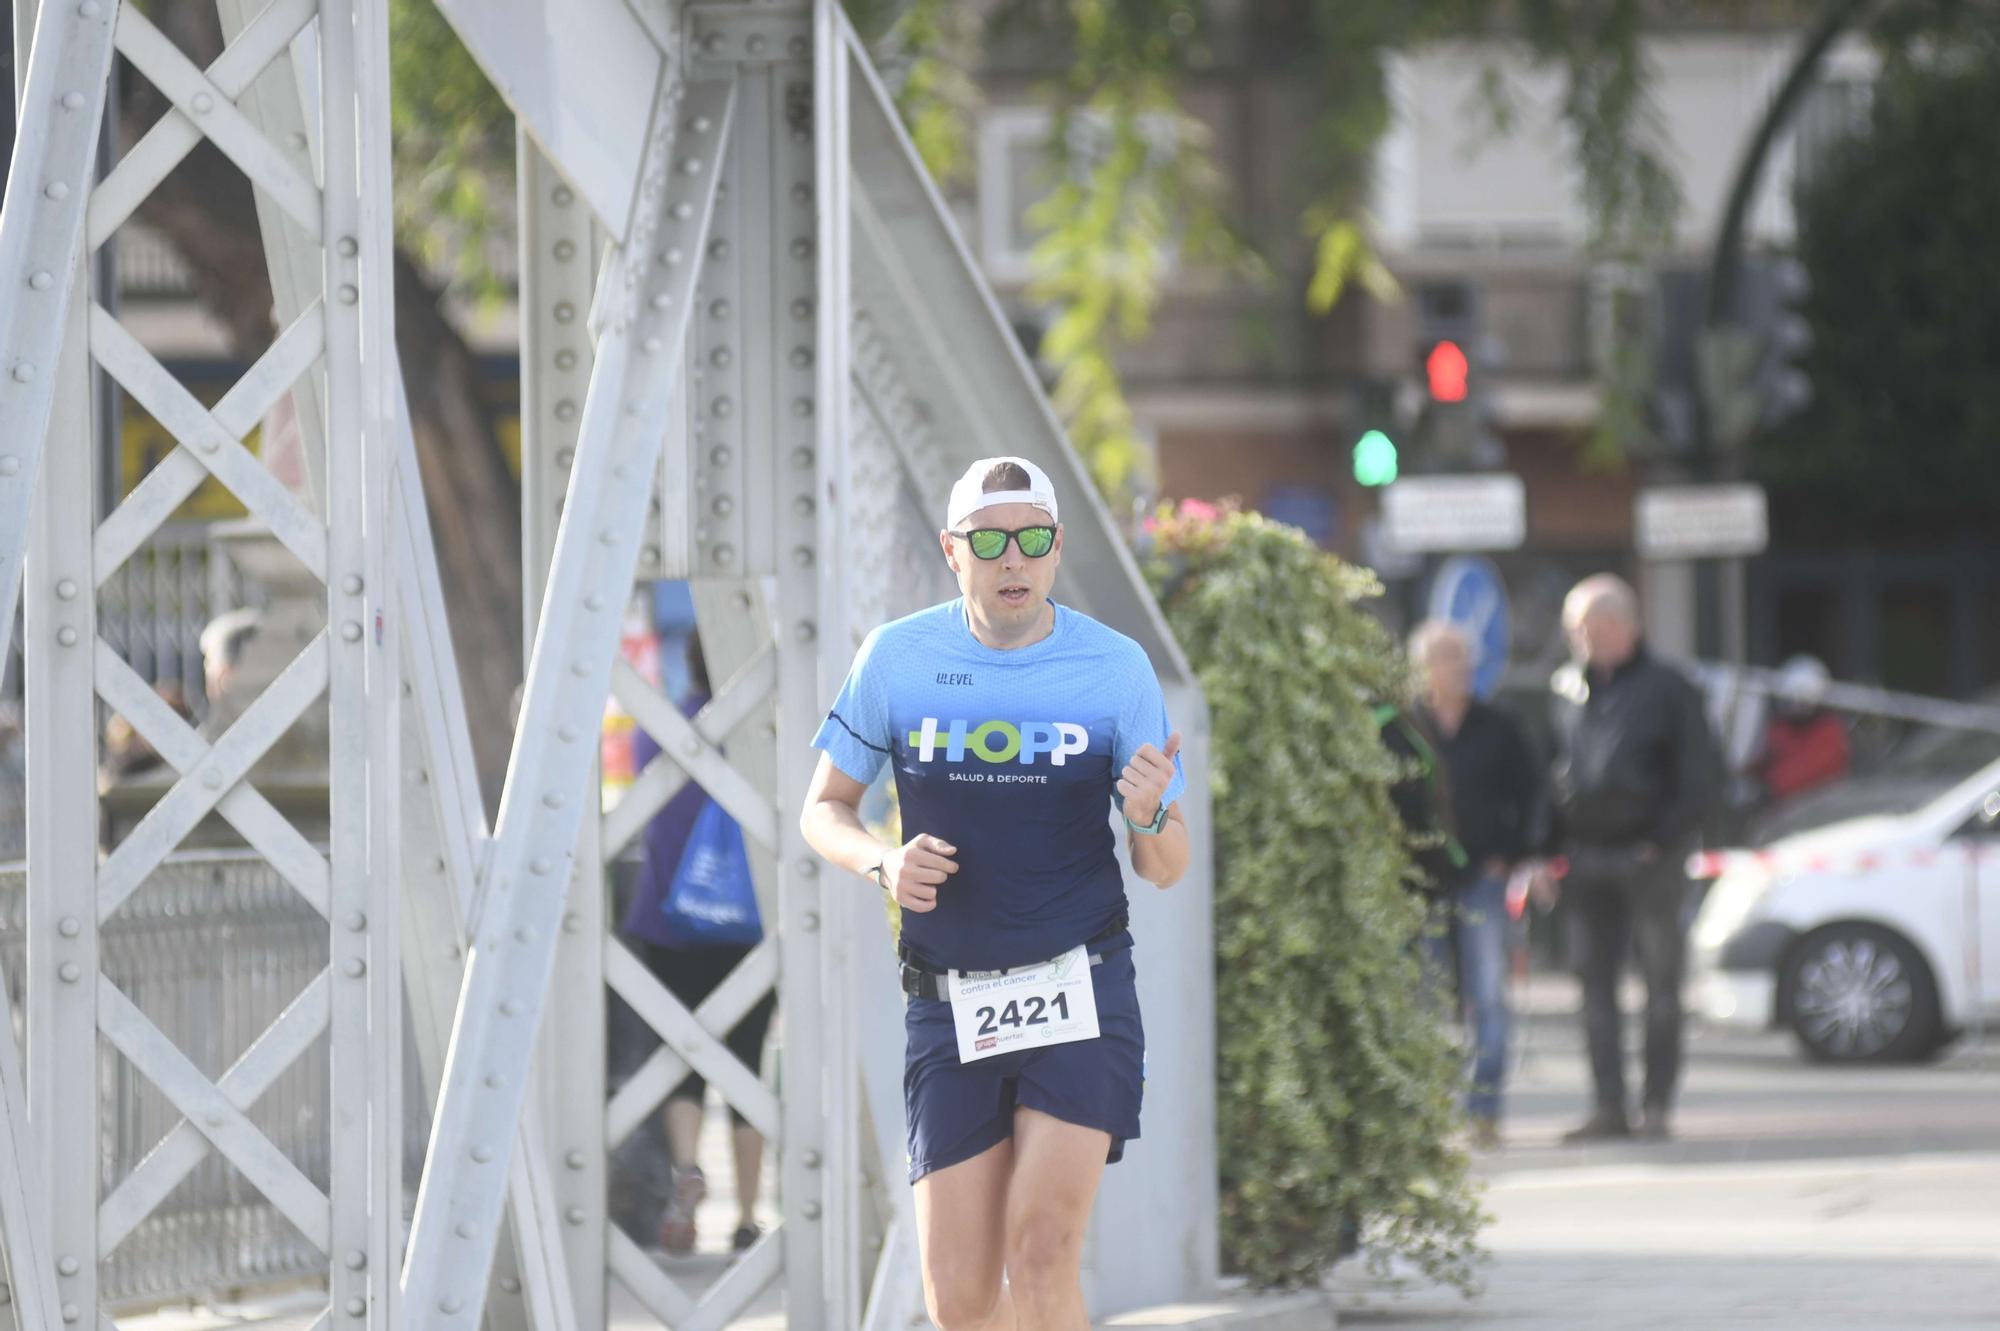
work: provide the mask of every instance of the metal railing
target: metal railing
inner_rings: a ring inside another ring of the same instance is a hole
[[[224,850],[172,856],[102,928],[102,970],[208,1078],[216,1079],[327,964],[325,923],[267,864],[251,853]],[[132,1307],[324,1274],[325,1258],[228,1164],[212,1153],[102,1264],[101,1291],[107,1308]],[[321,1189],[328,1187],[328,1059],[323,1034],[248,1112],[253,1122]],[[169,1100],[105,1043],[96,1051],[106,1127],[98,1195],[108,1195],[182,1119]],[[0,862],[0,968],[18,1014],[24,1013],[26,865]]]

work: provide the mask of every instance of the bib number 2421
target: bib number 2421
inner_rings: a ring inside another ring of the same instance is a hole
[[[1088,949],[1079,947],[1045,964],[1000,973],[951,974],[949,990],[961,1063],[967,1063],[1009,1052],[1095,1038],[1099,1032]]]

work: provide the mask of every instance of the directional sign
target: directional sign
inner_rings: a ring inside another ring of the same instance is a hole
[[[1768,544],[1768,506],[1764,488],[1754,484],[1661,486],[1641,491],[1635,501],[1634,540],[1641,558],[1660,561],[1747,556],[1762,552]]]
[[[1501,550],[1520,548],[1526,537],[1524,485],[1518,475],[1500,474],[1412,477],[1399,480],[1384,491],[1383,512],[1385,540],[1396,549],[1405,553]]]

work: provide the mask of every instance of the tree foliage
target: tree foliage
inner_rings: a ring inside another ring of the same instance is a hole
[[[1935,532],[1941,523],[1982,521],[2000,477],[2000,381],[1992,372],[2000,335],[2000,249],[1992,241],[2000,216],[2000,186],[1993,173],[2000,145],[2000,28],[1989,25],[1980,41],[1968,35],[1947,60],[1893,60],[1876,90],[1869,130],[1846,145],[1800,201],[1799,254],[1812,280],[1804,310],[1814,338],[1801,363],[1815,386],[1812,403],[1790,426],[1755,445],[1756,466],[1764,479],[1794,500],[1785,507],[1817,536],[1833,537],[1859,520],[1890,531]]]
[[[1381,591],[1372,574],[1324,555],[1295,530],[1252,515],[1189,504],[1151,522],[1145,570],[1206,694],[1212,717],[1211,770],[1216,853],[1215,926],[1220,1160],[1224,1264],[1264,1285],[1311,1285],[1333,1263],[1351,1226],[1359,1224],[1377,1258],[1392,1250],[1414,1259],[1429,1276],[1471,1290],[1480,1213],[1464,1155],[1455,1146],[1459,1063],[1434,1009],[1423,999],[1413,945],[1425,912],[1404,883],[1411,861],[1387,789],[1401,773],[1378,739],[1371,704],[1406,694],[1408,684],[1388,633],[1358,603]]]
[[[1055,396],[1071,437],[1109,498],[1122,499],[1138,455],[1135,425],[1117,370],[1118,351],[1145,336],[1157,311],[1169,263],[1278,281],[1313,313],[1326,314],[1356,284],[1379,298],[1393,298],[1396,284],[1375,253],[1369,203],[1374,148],[1392,124],[1388,68],[1392,57],[1441,40],[1500,35],[1567,75],[1560,116],[1576,154],[1597,249],[1626,256],[1660,244],[1670,235],[1680,198],[1649,96],[1640,38],[1649,12],[1644,0],[1607,0],[1583,6],[1560,0],[1313,0],[1259,7],[1254,22],[1283,33],[1281,65],[1270,72],[1308,92],[1314,127],[1294,181],[1308,258],[1302,268],[1244,233],[1202,122],[1182,111],[1184,82],[1212,61],[1219,23],[1249,23],[1242,10],[1190,0],[1009,0],[988,8],[991,27],[1031,27],[1069,56],[1069,69],[1047,91],[1058,112],[1047,150],[1056,167],[1028,219],[1039,231],[1029,297],[1053,310],[1040,351],[1056,374]],[[893,0],[850,0],[850,8],[901,42],[875,50],[910,69],[904,111],[933,171],[947,179],[963,173],[971,97],[963,63],[979,49],[964,33],[929,50],[911,39],[933,29],[942,0],[914,0],[898,25]],[[1497,130],[1515,114],[1512,92],[1496,66],[1486,76],[1483,110]],[[960,90],[948,98],[929,94],[940,86]]]
[[[391,120],[397,232],[400,244],[429,271],[446,276],[461,288],[484,297],[499,297],[503,255],[515,245],[514,122],[508,107],[431,0],[391,0],[390,9]]]

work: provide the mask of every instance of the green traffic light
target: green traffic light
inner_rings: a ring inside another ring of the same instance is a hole
[[[1365,487],[1381,487],[1392,483],[1398,478],[1398,453],[1395,443],[1380,430],[1370,430],[1359,439],[1353,448],[1353,474],[1357,483]]]

